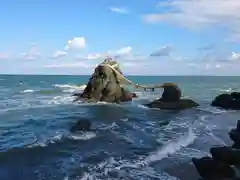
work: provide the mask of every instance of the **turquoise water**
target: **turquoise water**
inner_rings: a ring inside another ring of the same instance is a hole
[[[200,107],[179,112],[149,109],[142,105],[161,96],[161,90],[154,92],[145,92],[137,91],[139,97],[132,102],[118,105],[110,104],[77,104],[72,102],[73,98],[71,95],[75,92],[82,91],[76,85],[87,83],[89,76],[66,76],[0,75],[0,180],[36,180],[40,179],[59,180],[102,179],[198,179],[198,175],[191,162],[191,157],[200,157],[209,153],[209,147],[217,145],[232,144],[227,135],[229,129],[234,128],[240,114],[236,111],[227,111],[211,107],[210,104],[216,95],[226,92],[236,91],[240,90],[239,77],[154,77],[138,76],[128,77],[136,83],[151,84],[159,84],[165,82],[175,82],[180,86],[183,95],[192,99],[199,103]],[[69,129],[76,121],[84,118],[92,121],[94,130],[86,133],[70,133]]]

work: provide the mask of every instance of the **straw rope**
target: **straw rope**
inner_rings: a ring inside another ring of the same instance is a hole
[[[132,81],[128,79],[124,76],[118,71],[115,69],[119,69],[119,66],[117,62],[114,63],[116,64],[110,65],[110,62],[114,62],[112,61],[108,61],[106,60],[102,63],[98,65],[101,66],[106,66],[110,68],[116,73],[117,77],[117,78],[121,83],[125,84],[129,84],[133,86],[138,89],[140,89],[140,88],[145,90],[150,89],[155,90],[153,89],[159,88],[163,88],[169,86],[178,86],[174,83],[167,83],[156,85],[144,85],[135,83]]]

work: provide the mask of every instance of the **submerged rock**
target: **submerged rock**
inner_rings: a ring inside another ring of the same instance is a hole
[[[192,159],[193,163],[195,166],[200,176],[207,179],[225,178],[233,178],[236,176],[235,173],[234,169],[232,168],[227,164],[217,160],[213,159],[210,157],[204,157],[199,159],[195,158]]]
[[[213,100],[211,105],[215,107],[220,107],[224,109],[240,110],[240,93],[236,92],[234,92],[230,94],[222,94],[218,96]]]
[[[224,162],[230,165],[239,165],[240,163],[240,150],[234,149],[230,147],[214,147],[210,149],[210,151],[212,155],[213,158],[220,161]]]
[[[92,123],[88,120],[83,120],[85,119],[77,121],[72,127],[71,126],[70,132],[83,131],[89,131],[91,127]]]

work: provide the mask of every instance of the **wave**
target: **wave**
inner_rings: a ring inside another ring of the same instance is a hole
[[[232,112],[236,112],[233,110],[226,110],[213,107],[207,108],[197,107],[197,109],[201,110],[199,111],[207,112],[213,114],[220,114]]]
[[[23,93],[31,93],[35,91],[31,89],[27,89],[20,92]]]
[[[79,134],[75,134],[70,136],[71,139],[76,140],[88,140],[96,137],[96,134],[93,132],[85,132],[87,133]]]
[[[78,91],[82,91],[84,90],[86,86],[85,84],[81,85],[77,85],[63,84],[56,84],[52,86],[56,87],[54,88],[59,88],[63,90],[63,92],[72,93]]]
[[[128,160],[121,158],[111,157],[93,166],[91,165],[88,166],[90,172],[85,172],[81,178],[78,178],[82,180],[93,179],[107,179],[113,173],[117,173],[122,176],[126,178],[126,176],[135,179],[147,179],[151,178],[156,179],[177,180],[178,178],[171,176],[164,172],[159,172],[155,169],[148,165],[154,162],[159,161],[166,157],[175,153],[181,149],[188,146],[190,144],[195,140],[196,136],[190,127],[188,133],[173,141],[171,141],[156,151],[151,153],[143,159],[133,160]],[[68,177],[63,178],[68,180]],[[116,177],[112,179],[117,179]],[[131,173],[127,172],[131,171]]]
[[[25,148],[43,147],[45,147],[49,145],[49,144],[53,144],[61,141],[65,139],[78,140],[89,140],[96,137],[97,135],[93,132],[85,132],[83,133],[67,134],[62,133],[54,135],[54,136],[48,139],[47,139],[40,141],[37,140],[37,141],[29,145],[25,146]]]
[[[190,129],[189,127],[188,132],[186,135],[182,136],[177,140],[169,142],[169,143],[155,152],[150,155],[144,160],[144,164],[147,164],[158,161],[168,156],[169,155],[173,154],[178,151],[182,148],[187,146],[191,144],[196,138],[196,136],[193,132],[191,128]]]
[[[229,88],[223,88],[225,89],[221,88],[215,88],[212,90],[222,92],[230,93],[236,90],[237,92],[237,89]]]

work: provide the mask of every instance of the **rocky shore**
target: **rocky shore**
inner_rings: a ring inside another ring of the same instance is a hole
[[[233,145],[228,147],[228,146],[213,147],[210,149],[211,157],[209,156],[204,157],[200,158],[192,158],[192,161],[199,174],[202,178],[202,180],[240,180],[240,126],[240,120],[238,120],[237,125],[237,127],[229,132],[229,136],[232,141],[233,141]]]

